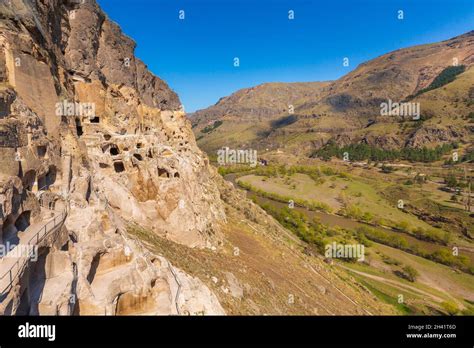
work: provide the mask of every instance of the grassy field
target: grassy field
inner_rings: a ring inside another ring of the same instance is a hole
[[[421,183],[406,185],[407,178],[411,179],[420,172],[420,168],[404,167],[385,173],[374,167],[364,168],[326,163],[320,165],[247,169],[226,169],[225,174],[232,172],[232,181],[255,193],[251,197],[259,204],[273,207],[270,213],[292,230],[291,222],[299,225],[294,231],[310,243],[314,240],[320,247],[333,241],[344,243],[361,243],[357,225],[380,230],[390,238],[396,236],[406,241],[409,252],[388,245],[372,242],[367,245],[365,262],[341,262],[340,267],[350,271],[353,277],[380,300],[389,305],[399,314],[468,314],[473,312],[474,288],[474,276],[466,270],[474,265],[474,253],[463,252],[459,254],[467,264],[460,269],[456,266],[445,265],[436,259],[429,259],[431,254],[439,251],[450,254],[454,245],[473,248],[473,244],[462,232],[459,226],[454,227],[452,222],[461,220],[470,228],[472,221],[468,214],[462,210],[462,205],[452,203],[449,192],[441,190],[443,186],[442,177],[433,176]],[[303,216],[300,221],[297,215],[285,219],[289,198],[304,205],[296,208]],[[304,209],[309,203],[329,206],[332,210],[312,211]],[[413,268],[417,278],[412,282],[404,278],[403,269]],[[436,216],[446,218],[446,222],[436,222]],[[405,200],[403,210],[398,205],[399,199]],[[323,225],[315,225],[311,221],[315,219]],[[424,172],[430,173],[429,168],[424,168]],[[400,294],[404,301],[399,303]],[[417,253],[425,255],[421,258]]]
[[[289,197],[327,204],[335,212],[344,214],[344,207],[359,210],[361,215],[366,214],[373,221],[381,225],[395,226],[400,222],[405,222],[410,229],[421,228],[434,230],[441,234],[447,232],[430,225],[416,216],[398,208],[398,199],[391,202],[381,194],[391,187],[397,190],[392,184],[379,182],[365,178],[352,176],[343,178],[335,175],[323,177],[319,180],[315,181],[305,174],[298,173],[288,176],[269,177],[258,175],[247,175],[240,177],[238,181],[249,184],[263,191]],[[404,204],[410,203],[410,197],[402,195],[396,198],[404,199]]]
[[[429,309],[444,312],[443,302],[454,302],[460,313],[472,313],[473,309],[472,302],[474,295],[474,287],[473,276],[459,272],[455,272],[451,268],[399,250],[375,242],[371,247],[365,263],[354,263],[346,264],[346,267],[382,279],[375,279],[359,274],[354,275],[369,283],[381,293],[385,294],[386,304],[397,300],[398,294],[404,294],[404,303],[410,304],[412,313],[425,313]],[[416,282],[410,282],[395,275],[394,271],[408,265],[413,267],[420,273]],[[412,303],[412,299],[417,301]]]
[[[329,195],[325,193],[328,189],[329,191],[335,183],[332,181],[326,181],[318,184],[308,176],[304,174],[297,173],[293,175],[284,177],[268,177],[252,175],[247,175],[239,178],[239,181],[245,182],[265,191],[285,196],[295,197],[314,202],[322,202],[328,205],[333,209],[337,211],[342,207],[341,203],[337,200],[337,195]],[[335,186],[333,190],[338,190]]]

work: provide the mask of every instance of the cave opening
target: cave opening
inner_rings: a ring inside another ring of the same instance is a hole
[[[116,156],[120,154],[120,152],[117,146],[115,145],[111,145],[110,149],[110,153],[112,156]]]
[[[165,169],[161,168],[158,168],[158,176],[161,177],[165,178],[169,178],[170,176],[169,172]]]
[[[2,231],[1,236],[4,244],[7,241],[15,243],[17,240],[18,242],[17,231],[14,224],[15,220],[12,215],[8,215],[4,222],[3,223],[1,233]],[[14,238],[14,240],[13,241],[10,239]]]
[[[77,136],[80,137],[83,135],[83,129],[80,121],[79,118],[76,118],[75,121]]]
[[[36,176],[36,171],[34,170],[30,170],[26,172],[22,178],[22,184],[24,189],[28,191],[32,191],[35,182]]]
[[[44,158],[46,154],[47,150],[47,147],[43,145],[39,146],[37,146],[36,151],[37,149],[37,154],[39,158]]]
[[[96,254],[93,258],[89,272],[86,278],[88,281],[91,285],[96,275],[99,265],[101,256],[100,254]]]
[[[116,173],[124,172],[125,170],[125,168],[123,162],[119,162],[121,161],[117,162],[114,162],[114,169]]]
[[[18,232],[22,232],[26,230],[30,225],[30,223],[31,211],[25,211],[21,213],[16,220],[14,224]]]
[[[56,180],[57,172],[56,168],[55,166],[51,166],[48,172],[44,175],[38,177],[38,190],[48,190],[50,186],[54,184]]]

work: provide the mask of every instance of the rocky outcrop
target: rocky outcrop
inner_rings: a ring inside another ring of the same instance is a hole
[[[163,81],[149,72],[144,64],[133,56],[135,45],[100,9],[94,1],[56,0],[0,2],[0,244],[13,241],[13,248],[0,258],[0,314],[100,315],[239,314],[353,314],[390,313],[384,306],[340,276],[340,271],[327,268],[320,259],[307,257],[299,250],[301,242],[218,174],[198,148],[177,96]],[[288,107],[286,100],[273,92],[287,88],[278,84],[241,92],[236,98],[250,99],[252,105],[245,112],[256,110],[264,117],[269,115],[259,97],[260,93],[274,95],[274,106]],[[289,89],[296,99],[307,93],[310,84],[296,84]],[[13,255],[24,244],[30,245],[26,254]],[[317,84],[316,95],[327,84]]]
[[[85,2],[50,0],[39,2],[14,0],[0,3],[0,155],[1,160],[0,189],[0,243],[15,238],[20,244],[51,218],[67,212],[67,217],[60,231],[47,236],[51,241],[40,246],[37,261],[27,263],[14,281],[1,291],[0,312],[9,314],[225,314],[211,290],[198,280],[175,268],[163,257],[148,253],[139,240],[132,239],[126,234],[129,223],[139,225],[175,242],[197,248],[213,247],[220,243],[219,224],[225,221],[225,214],[213,178],[216,174],[198,148],[177,96],[163,81],[149,72],[145,64],[134,56],[135,42],[123,34],[117,24],[111,22],[94,1]],[[0,278],[8,269],[8,263],[0,262]]]
[[[469,132],[465,128],[461,127],[449,126],[445,127],[433,126],[428,126],[417,129],[407,141],[407,146],[412,147],[421,147],[427,144],[432,144],[447,143],[453,140],[463,139],[463,138],[468,136]]]

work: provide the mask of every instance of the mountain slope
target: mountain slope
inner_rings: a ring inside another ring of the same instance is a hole
[[[365,314],[392,313],[392,309],[381,303],[343,271],[331,268],[318,258],[304,256],[305,246],[220,177],[196,144],[189,122],[179,107],[179,98],[163,81],[149,72],[144,64],[134,57],[135,43],[110,21],[95,2],[48,0],[39,1],[14,0],[0,3],[0,242],[14,251],[31,242],[38,247],[37,261],[30,254],[0,258],[0,313],[7,315],[130,315],[291,313],[296,314]]]
[[[271,114],[273,119],[281,119],[277,127],[266,119],[261,121],[258,114],[253,117],[238,111],[231,114],[224,110],[247,110],[247,100],[229,97],[224,99],[227,103],[226,108],[222,108],[221,103],[199,111],[193,116],[194,131],[201,147],[211,153],[221,146],[250,146],[260,149],[284,148],[293,153],[303,151],[308,154],[324,145],[331,137],[339,143],[358,142],[362,141],[386,148],[398,148],[406,146],[427,146],[454,141],[465,141],[472,133],[469,124],[464,120],[472,109],[472,94],[471,87],[467,81],[472,77],[472,67],[474,63],[474,31],[442,42],[401,49],[384,55],[359,65],[354,71],[331,83],[318,86],[312,94],[308,91],[297,100],[293,116],[281,109],[281,105],[294,103],[294,96],[287,92],[287,97],[279,95],[280,107],[274,107],[272,112],[267,110],[267,114]],[[381,116],[381,102],[400,102],[429,86],[445,69],[454,64],[465,67],[465,72],[457,76],[456,80],[445,86],[420,95],[409,100],[414,103],[420,102],[422,120],[432,118],[431,122],[415,126],[419,129],[400,132],[398,128],[401,118],[392,116]],[[439,132],[443,135],[437,136],[432,123],[449,123],[455,112],[458,119],[446,133],[443,128]],[[221,126],[210,132],[202,132],[210,119],[224,121]],[[267,95],[261,93],[260,102],[272,107],[274,101]],[[426,138],[425,141],[411,139],[421,132],[433,133],[432,137]],[[443,98],[442,108],[434,108],[437,98]],[[448,95],[441,96],[446,88],[454,90]],[[282,93],[291,90],[291,83],[286,88],[280,87]]]
[[[211,147],[220,147],[221,139],[226,138],[226,144],[230,146],[234,143],[249,142],[261,136],[262,132],[266,132],[269,123],[277,119],[302,105],[307,99],[319,99],[322,93],[329,82],[315,82],[313,83],[269,83],[246,89],[239,90],[230,96],[222,98],[212,107],[188,115],[192,121],[197,138],[204,149]],[[218,120],[223,122],[218,131],[206,131],[212,129],[214,124]]]

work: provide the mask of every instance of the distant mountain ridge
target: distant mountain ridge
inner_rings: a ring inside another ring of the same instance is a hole
[[[469,112],[473,112],[473,98],[474,30],[444,41],[396,50],[361,64],[354,70],[336,81],[328,82],[293,83],[269,83],[238,91],[208,108],[189,115],[199,145],[209,153],[222,146],[252,146],[258,148],[285,148],[291,152],[310,152],[322,146],[330,139],[342,144],[356,142],[364,142],[384,148],[399,148],[407,146],[432,146],[453,141],[466,142],[472,135],[472,125],[468,119]],[[407,100],[421,105],[421,120],[417,122],[404,122],[407,126],[400,127],[401,118],[381,116],[381,103],[389,101],[402,102]],[[448,84],[414,96],[425,89],[449,66],[464,66],[464,71]],[[202,132],[203,128],[218,120],[222,121],[221,125],[209,132]],[[279,124],[292,114],[292,122],[274,127],[275,122]]]

